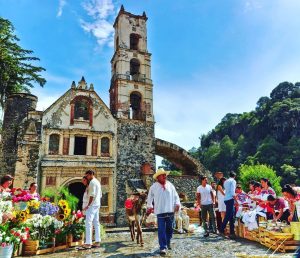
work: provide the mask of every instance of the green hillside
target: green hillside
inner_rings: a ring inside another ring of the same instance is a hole
[[[198,157],[205,167],[213,172],[220,171],[227,173],[232,170],[237,172],[239,167],[243,164],[251,165],[256,164],[266,164],[274,168],[277,174],[282,177],[282,184],[289,183],[295,183],[300,185],[300,82],[296,83],[282,82],[271,92],[270,97],[261,97],[257,102],[256,110],[239,114],[227,114],[215,128],[207,134],[201,136],[201,147],[193,155]]]

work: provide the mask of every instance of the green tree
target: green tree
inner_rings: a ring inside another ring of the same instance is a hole
[[[273,137],[269,135],[262,142],[257,149],[257,151],[255,155],[254,156],[256,163],[267,164],[271,165],[277,168],[279,168],[281,163],[281,157],[282,157],[284,153],[284,149],[283,145],[276,141]]]
[[[167,171],[174,171],[179,170],[175,164],[165,159],[164,158],[161,162],[161,166],[158,167],[162,168]]]
[[[3,109],[6,98],[12,93],[20,92],[24,91],[26,92],[30,92],[30,88],[34,87],[34,83],[36,83],[43,87],[46,81],[39,73],[46,70],[44,68],[36,66],[31,63],[39,61],[39,58],[31,56],[33,51],[24,49],[18,45],[19,38],[14,34],[14,27],[10,21],[6,19],[0,17],[0,105]]]
[[[277,194],[281,194],[281,188],[280,184],[281,178],[276,175],[276,171],[273,170],[270,166],[262,164],[259,164],[255,165],[241,165],[239,168],[239,180],[241,183],[244,190],[248,189],[250,180],[260,181],[261,178],[266,178],[271,182],[273,190],[274,189],[276,193]]]
[[[288,82],[283,82],[278,85],[278,86],[273,89],[270,95],[271,99],[274,101],[280,101],[284,99],[289,98],[296,89],[297,91],[297,84],[293,85],[295,84]]]

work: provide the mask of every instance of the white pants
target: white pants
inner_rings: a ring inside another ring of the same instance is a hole
[[[86,238],[85,244],[90,245],[92,244],[92,226],[94,226],[95,232],[95,242],[101,242],[100,232],[99,213],[100,206],[90,206],[86,211],[86,217],[85,224],[86,228],[85,233],[85,240]]]

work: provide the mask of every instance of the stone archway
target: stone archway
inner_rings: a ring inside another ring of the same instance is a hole
[[[79,200],[77,207],[77,210],[82,210],[82,203],[83,195],[85,190],[85,186],[80,182],[75,182],[68,185],[69,192],[78,198]]]
[[[155,143],[155,154],[160,156],[175,164],[176,166],[182,170],[184,175],[208,175],[209,173],[199,161],[189,155],[187,151],[175,144],[156,138]]]
[[[77,197],[79,200],[77,207],[77,210],[82,210],[82,203],[83,195],[85,190],[85,186],[82,184],[81,179],[82,178],[73,178],[73,179],[66,181],[63,185],[63,186],[68,187],[70,193]]]

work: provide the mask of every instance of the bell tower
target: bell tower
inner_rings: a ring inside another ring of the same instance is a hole
[[[147,19],[145,12],[141,15],[135,15],[125,11],[123,5],[122,5],[114,24],[115,33],[114,44],[114,55],[111,61],[111,71],[112,75],[110,89],[110,108],[113,114],[116,118],[137,120],[154,122],[153,113],[153,96],[151,74],[151,55],[147,49],[147,29],[146,25]]]
[[[117,196],[116,211],[116,221],[118,225],[126,224],[124,203],[131,190],[129,190],[132,183],[144,178],[144,183],[151,177],[151,173],[155,170],[155,143],[154,128],[153,105],[153,87],[151,77],[151,55],[147,49],[147,30],[146,26],[147,18],[145,12],[141,15],[132,14],[127,12],[122,5],[114,24],[115,33],[114,44],[114,54],[111,60],[111,67],[112,75],[110,87],[110,109],[117,121],[117,137],[116,192]]]

